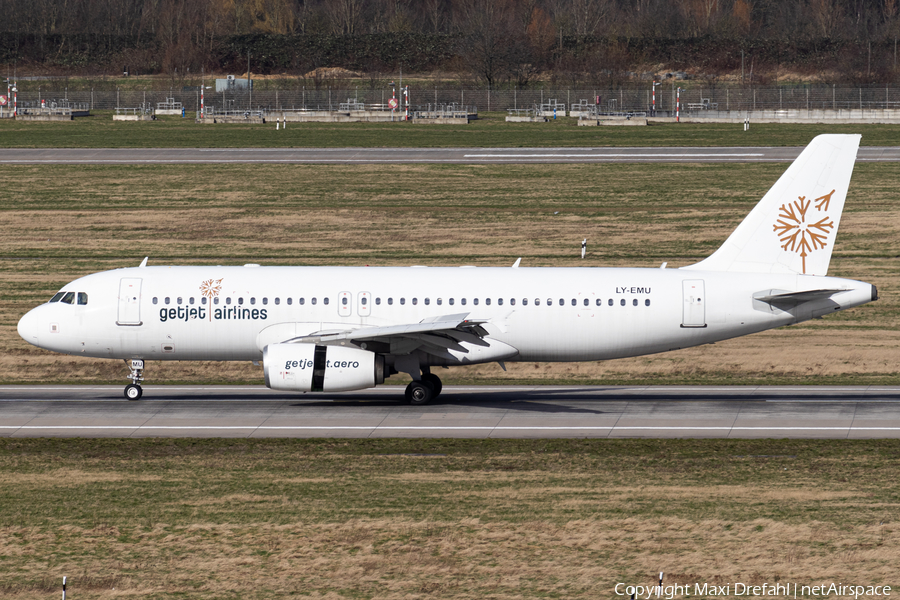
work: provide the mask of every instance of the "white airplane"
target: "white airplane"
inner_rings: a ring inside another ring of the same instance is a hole
[[[812,319],[877,300],[876,287],[859,281],[826,277],[860,139],[860,135],[822,135],[815,138],[716,252],[699,263],[676,269],[620,268],[520,268],[517,260],[513,268],[172,266],[126,268],[92,274],[67,284],[46,303],[31,310],[17,323],[20,336],[35,346],[67,354],[125,360],[131,371],[125,397],[139,399],[146,360],[262,361],[268,388],[297,392],[332,392],[370,388],[401,371],[413,377],[404,394],[408,403],[424,404],[441,394],[441,382],[431,368],[504,361],[596,361],[657,353],[714,342]]]

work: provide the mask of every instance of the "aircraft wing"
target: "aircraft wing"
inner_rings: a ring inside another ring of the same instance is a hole
[[[417,323],[376,327],[362,327],[353,329],[320,331],[286,340],[283,343],[311,343],[323,345],[336,344],[348,341],[356,345],[388,344],[392,353],[405,354],[421,348],[427,351],[445,352],[451,350],[466,352],[466,348],[461,343],[480,345],[486,345],[483,338],[488,334],[482,326],[487,321],[468,319],[468,313],[463,313],[427,319]]]

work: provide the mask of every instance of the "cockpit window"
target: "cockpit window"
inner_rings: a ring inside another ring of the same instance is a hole
[[[57,292],[49,301],[50,303],[57,302],[65,295],[65,292]]]
[[[75,293],[73,292],[67,292],[60,301],[60,302],[68,304],[73,304],[75,299]]]
[[[82,292],[78,292],[80,293],[77,293],[77,304],[80,305],[87,305],[88,303],[88,297],[87,293]]]

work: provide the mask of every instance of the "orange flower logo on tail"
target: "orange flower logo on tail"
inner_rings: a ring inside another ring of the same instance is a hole
[[[779,239],[783,250],[798,253],[802,260],[802,273],[806,274],[806,258],[811,252],[825,248],[830,235],[834,230],[834,223],[827,214],[819,215],[828,210],[834,190],[812,201],[801,195],[796,201],[782,205],[776,222],[772,227]],[[813,202],[816,210],[815,216],[808,214]]]

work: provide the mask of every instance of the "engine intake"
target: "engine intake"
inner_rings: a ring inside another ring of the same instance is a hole
[[[276,390],[314,392],[332,392],[365,389],[384,382],[384,357],[370,351],[340,346],[329,346],[299,343],[301,344],[270,344],[264,349],[263,360],[266,387]]]

